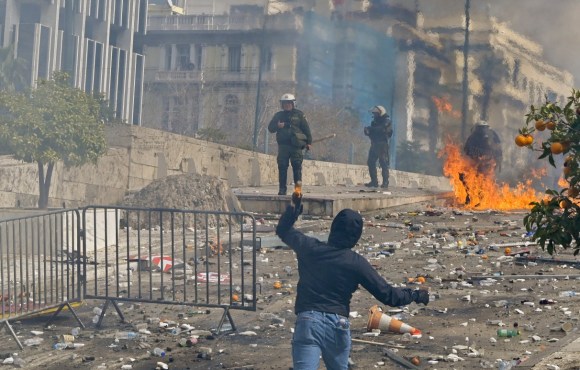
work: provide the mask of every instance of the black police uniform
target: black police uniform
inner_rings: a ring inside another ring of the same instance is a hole
[[[488,173],[492,172],[494,168],[501,170],[502,155],[501,142],[498,134],[487,125],[476,125],[467,140],[464,146],[464,153],[475,161],[477,171],[480,173]]]
[[[279,194],[284,195],[287,191],[287,173],[289,162],[292,166],[294,183],[302,180],[303,149],[312,143],[312,138],[309,125],[303,112],[297,109],[293,109],[289,111],[282,110],[276,113],[268,125],[269,132],[276,133],[276,140],[278,144],[278,151],[277,160],[279,175]],[[284,127],[278,129],[278,122],[284,122]]]
[[[369,151],[367,163],[371,180],[368,186],[378,186],[376,162],[378,161],[381,167],[382,177],[382,187],[387,188],[389,183],[389,140],[393,133],[392,123],[388,115],[387,114],[374,118],[370,126],[365,127],[364,133],[371,139],[371,146]]]

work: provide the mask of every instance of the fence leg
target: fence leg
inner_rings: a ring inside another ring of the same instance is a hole
[[[45,324],[45,328],[47,328],[54,319],[62,310],[66,305],[70,311],[75,319],[77,321],[81,328],[85,329],[85,326],[78,316],[77,315],[73,308],[68,301],[59,306],[57,310],[55,312]]]
[[[106,312],[110,303],[112,304],[119,316],[121,320],[121,322],[125,322],[125,318],[117,303],[113,300],[107,299],[100,314],[98,322],[97,322],[95,327],[100,328]]]
[[[112,302],[113,306],[117,312],[120,318],[121,322],[125,323],[125,318],[116,301],[112,300],[111,299],[111,304]]]
[[[222,308],[224,308],[224,312],[216,329],[216,333],[219,334],[223,334],[237,331],[237,329],[234,323],[229,310],[230,309],[229,305]],[[222,328],[224,324],[226,318],[226,316],[231,327],[231,329],[222,331]]]
[[[8,329],[11,335],[15,340],[20,349],[20,350],[24,350],[24,348],[22,344],[17,337],[13,329],[7,319],[3,321],[0,321],[0,329],[2,324],[4,324]]]

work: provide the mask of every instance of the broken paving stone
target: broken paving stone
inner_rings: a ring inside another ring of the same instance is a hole
[[[243,331],[245,332],[240,332],[239,335],[246,336],[257,336],[257,333],[253,331]]]
[[[169,366],[166,364],[162,362],[157,362],[157,364],[155,365],[157,365],[156,369],[169,369]]]

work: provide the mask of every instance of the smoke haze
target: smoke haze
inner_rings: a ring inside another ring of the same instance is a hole
[[[511,25],[513,29],[542,45],[544,52],[544,56],[548,62],[556,67],[568,70],[574,77],[575,86],[580,79],[580,52],[577,46],[577,36],[580,32],[580,23],[578,19],[580,12],[580,0],[557,0],[553,1],[537,0],[487,0],[490,6],[490,14]]]

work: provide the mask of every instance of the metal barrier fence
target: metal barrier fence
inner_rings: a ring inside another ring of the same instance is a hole
[[[260,247],[256,234],[256,222],[252,214],[238,213],[121,207],[90,206],[83,209],[83,255],[85,259],[82,269],[84,298],[106,300],[96,324],[99,328],[110,303],[124,322],[124,318],[117,301],[144,302],[222,308],[224,312],[217,327],[217,333],[222,332],[224,321],[228,319],[232,330],[236,330],[229,309],[256,311],[256,252]]]
[[[81,260],[79,255],[80,237],[80,213],[76,210],[63,210],[39,215],[0,221],[0,329],[4,324],[21,349],[23,349],[10,324],[10,320],[52,309],[54,313],[49,323],[64,307],[68,307],[81,327],[85,327],[74,311],[70,303],[81,302],[80,267]]]

